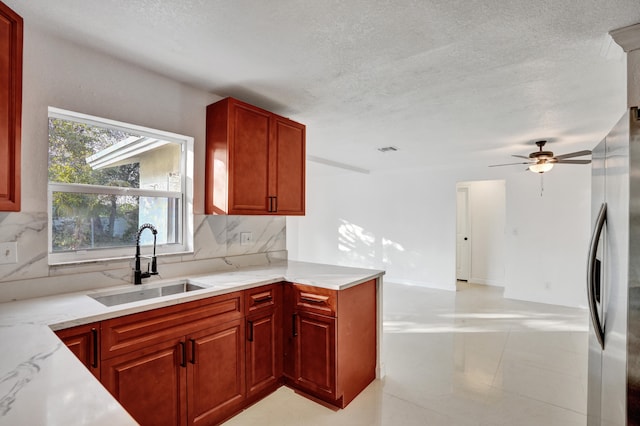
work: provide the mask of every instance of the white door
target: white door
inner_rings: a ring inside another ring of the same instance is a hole
[[[456,276],[457,280],[461,280],[468,281],[470,275],[471,247],[470,243],[469,204],[469,187],[457,187],[457,209],[456,242]]]

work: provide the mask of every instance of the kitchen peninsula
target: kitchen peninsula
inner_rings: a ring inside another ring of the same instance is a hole
[[[334,323],[346,327],[348,321],[338,322],[342,314],[352,310],[359,302],[340,298],[341,294],[370,286],[375,289],[375,318],[369,326],[376,342],[375,357],[375,377],[381,377],[380,346],[382,315],[382,271],[289,261],[282,261],[265,266],[241,268],[230,271],[184,277],[184,279],[203,288],[199,290],[106,307],[91,296],[110,293],[133,286],[110,287],[106,289],[36,298],[0,304],[0,337],[3,349],[0,355],[0,425],[8,424],[137,424],[131,416],[65,346],[54,332],[85,324],[105,322],[128,315],[133,318],[140,313],[172,308],[180,304],[197,304],[206,299],[224,295],[241,294],[245,310],[250,314],[251,300],[266,300],[271,296],[250,298],[252,289],[289,286],[292,296],[290,306],[282,311],[294,319],[285,318],[282,322],[285,334],[295,336],[302,335],[304,324],[313,324],[312,319],[322,317],[317,311],[324,309],[333,310]],[[288,377],[286,364],[282,382],[318,397],[315,387],[305,387],[304,379],[297,385],[290,369]],[[337,382],[333,388],[338,390],[333,405],[344,406],[356,395],[347,395],[351,390],[344,390],[344,402],[341,385]],[[247,339],[253,340],[254,321],[247,315]],[[350,362],[338,352],[335,361],[338,365]],[[342,338],[338,330],[337,345],[349,340]],[[140,287],[144,288],[161,285],[162,281]],[[333,290],[337,296],[335,301],[329,296]],[[344,330],[346,336],[354,330]],[[285,354],[287,341],[284,337]]]

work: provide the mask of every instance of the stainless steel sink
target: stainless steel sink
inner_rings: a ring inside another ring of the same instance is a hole
[[[181,281],[183,282],[167,284],[160,286],[122,290],[117,292],[108,292],[89,296],[106,306],[112,306],[139,301],[146,300],[158,297],[189,292],[206,288],[187,282],[189,281]]]

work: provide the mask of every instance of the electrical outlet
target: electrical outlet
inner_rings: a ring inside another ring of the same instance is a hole
[[[17,242],[5,242],[0,244],[0,264],[13,264],[17,263]]]
[[[250,232],[241,232],[240,235],[240,245],[251,245],[252,241],[252,233]]]

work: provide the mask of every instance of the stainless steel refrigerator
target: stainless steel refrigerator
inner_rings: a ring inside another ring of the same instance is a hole
[[[609,426],[640,425],[640,117],[636,107],[629,109],[602,142],[592,152],[592,235],[588,261],[587,287],[590,312],[588,398],[588,426],[605,425]]]

